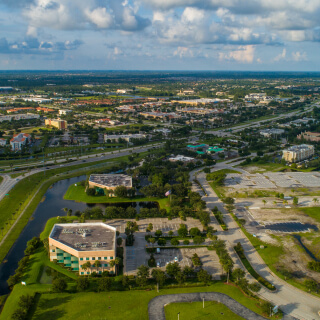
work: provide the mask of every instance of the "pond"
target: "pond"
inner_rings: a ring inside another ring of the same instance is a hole
[[[64,200],[63,197],[70,185],[76,183],[87,178],[83,175],[78,177],[62,180],[56,183],[49,189],[47,191],[43,202],[39,203],[30,220],[8,253],[0,267],[0,295],[7,294],[9,291],[6,281],[14,272],[18,265],[19,260],[23,257],[27,242],[35,236],[39,236],[43,230],[48,219],[53,217],[67,215],[63,208],[72,209],[73,213],[78,210],[83,211],[87,208],[91,208],[97,206],[101,207],[104,211],[107,206],[120,206],[126,208],[133,205],[139,213],[140,208],[154,208],[159,206],[156,202],[136,202],[97,204],[89,204],[68,200]]]

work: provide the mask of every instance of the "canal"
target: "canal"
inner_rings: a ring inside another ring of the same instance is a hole
[[[87,208],[91,208],[95,206],[100,206],[103,210],[108,206],[121,206],[125,208],[132,206],[136,208],[137,212],[139,212],[140,207],[146,207],[150,208],[158,205],[152,202],[141,202],[115,203],[105,204],[101,203],[97,204],[88,204],[62,199],[65,193],[71,184],[75,184],[82,180],[86,179],[86,175],[63,180],[57,182],[50,188],[47,191],[43,202],[39,203],[31,218],[16,241],[11,248],[0,267],[0,295],[9,293],[9,289],[7,285],[7,279],[13,274],[18,265],[19,260],[23,257],[27,242],[35,236],[39,236],[43,230],[48,219],[53,217],[67,215],[63,208],[72,209],[73,213],[78,210],[83,211]]]

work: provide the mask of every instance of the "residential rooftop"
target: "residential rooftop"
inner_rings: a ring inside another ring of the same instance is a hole
[[[49,237],[78,251],[92,251],[113,250],[115,246],[115,239],[116,229],[106,224],[102,223],[76,223],[72,224],[55,224],[53,228]]]

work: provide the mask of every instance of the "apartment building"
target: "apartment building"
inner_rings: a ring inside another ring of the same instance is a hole
[[[313,156],[314,154],[314,146],[305,144],[301,144],[303,145],[298,145],[290,147],[287,149],[283,150],[283,154],[282,159],[286,160],[288,162],[298,162],[309,158]]]
[[[31,137],[29,134],[25,133],[18,133],[20,134],[15,134],[11,140],[10,139],[10,143],[12,151],[20,151],[24,145],[28,144],[28,142],[30,142]]]

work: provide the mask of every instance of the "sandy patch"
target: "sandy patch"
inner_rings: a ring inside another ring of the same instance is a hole
[[[316,224],[316,222],[311,218],[305,214],[293,208],[289,209],[281,209],[262,208],[258,209],[251,209],[249,210],[254,219],[258,221],[259,222],[266,223],[266,222],[270,223],[275,222],[283,222],[294,221],[304,223]]]

